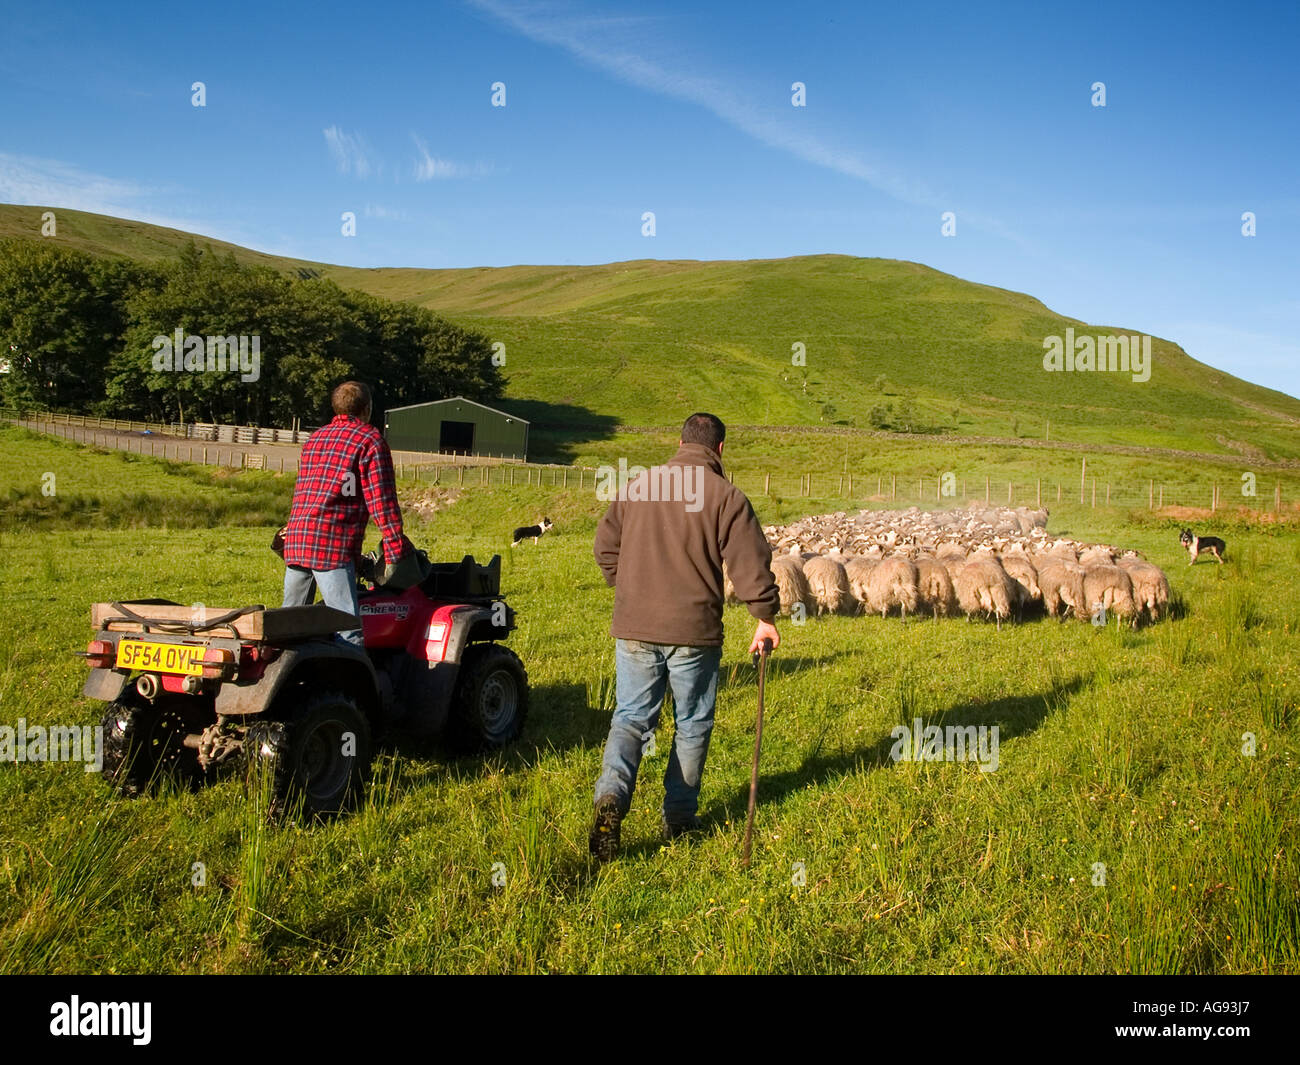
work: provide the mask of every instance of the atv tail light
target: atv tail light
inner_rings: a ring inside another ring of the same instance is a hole
[[[94,669],[112,668],[115,664],[116,654],[115,646],[111,641],[99,640],[91,640],[87,647],[86,656],[89,666]]]
[[[428,626],[425,649],[427,662],[441,662],[445,656],[450,627],[446,621],[431,621]]]
[[[234,653],[230,650],[219,648],[210,648],[204,651],[202,662],[202,678],[228,680],[234,678],[236,671],[236,662]]]

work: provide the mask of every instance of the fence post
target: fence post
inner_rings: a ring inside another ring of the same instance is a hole
[[[1080,504],[1082,505],[1085,501],[1086,473],[1086,457],[1082,458],[1081,470],[1080,493]]]
[[[1037,480],[1036,487],[1036,506],[1041,508],[1041,478]]]
[[[462,464],[459,468],[459,484],[463,485],[464,479],[465,468]]]
[[[896,473],[891,476],[891,500],[896,500]]]
[[[1009,480],[1008,485],[1008,506],[1013,502],[1013,482]]]
[[[1106,489],[1106,505],[1109,506],[1110,504],[1110,484],[1111,483],[1107,482]]]
[[[1163,510],[1163,484],[1159,490],[1159,507]]]
[[[765,472],[764,487],[764,495],[770,495],[770,471]]]

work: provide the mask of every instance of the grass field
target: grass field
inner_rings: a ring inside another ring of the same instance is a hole
[[[530,486],[409,491],[445,504],[426,522],[408,517],[413,538],[437,557],[505,555],[503,585],[520,618],[510,642],[529,668],[531,718],[518,745],[492,758],[455,758],[434,744],[382,747],[364,807],[329,824],[270,824],[242,781],[130,801],[112,797],[99,777],[71,764],[0,764],[0,972],[1300,972],[1300,887],[1296,637],[1300,624],[1300,539],[1294,524],[1220,516],[1231,563],[1187,568],[1176,542],[1176,521],[1139,510],[1053,506],[1051,531],[1140,548],[1168,572],[1184,616],[1135,632],[1035,621],[997,631],[986,623],[837,617],[785,625],[769,678],[754,868],[741,869],[740,847],[754,730],[755,674],[745,652],[752,626],[743,610],[729,607],[717,725],[703,785],[704,836],[661,846],[657,833],[668,725],[644,767],[618,862],[598,871],[585,856],[590,800],[613,700],[612,598],[590,556],[601,505],[589,490]],[[217,605],[278,602],[282,567],[266,545],[288,506],[290,482],[271,473],[175,469],[149,459],[101,453],[1,429],[0,487],[11,486],[0,531],[0,724],[96,724],[101,708],[80,696],[90,601],[147,594]],[[999,726],[999,767],[892,761],[890,729],[919,717],[928,723]],[[842,508],[833,498],[766,500],[751,492],[764,521]],[[557,523],[553,535],[510,552],[503,532],[542,510]],[[30,490],[57,470],[54,497]],[[761,465],[737,443],[736,461]]]

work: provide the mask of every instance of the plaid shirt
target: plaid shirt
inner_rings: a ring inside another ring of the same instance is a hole
[[[360,554],[367,524],[372,515],[382,534],[385,558],[394,563],[405,551],[390,451],[378,428],[347,415],[338,415],[327,425],[312,433],[302,448],[290,517],[286,528],[284,563],[317,570],[332,570],[354,562]]]

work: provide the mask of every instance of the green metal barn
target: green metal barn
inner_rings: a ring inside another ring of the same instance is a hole
[[[390,409],[385,414],[384,427],[385,437],[391,450],[431,452],[526,459],[529,421],[458,396],[447,399]]]

